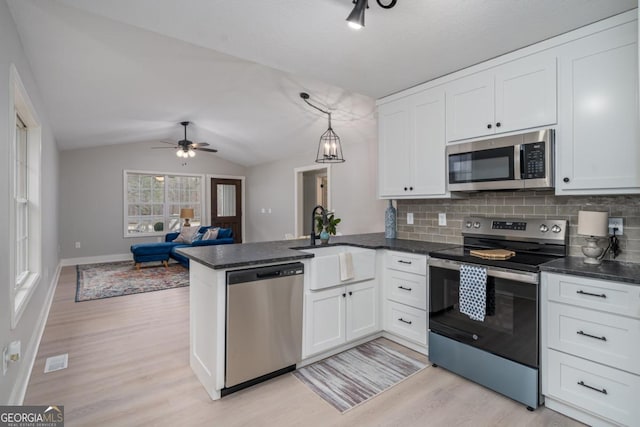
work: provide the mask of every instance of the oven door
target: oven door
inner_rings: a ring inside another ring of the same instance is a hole
[[[476,321],[461,313],[459,304],[460,262],[431,258],[429,270],[429,328],[433,332],[484,350],[511,360],[534,368],[538,367],[538,310],[539,274],[533,273],[487,267],[487,311],[484,321]]]

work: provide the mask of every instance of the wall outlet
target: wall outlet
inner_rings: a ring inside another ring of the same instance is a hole
[[[409,225],[413,225],[414,223],[414,214],[412,213],[407,213],[407,224]]]
[[[611,217],[609,217],[608,221],[609,235],[613,235],[614,228],[617,228],[616,232],[616,236],[624,235],[623,234],[623,218]]]
[[[438,225],[441,226],[446,226],[447,224],[446,213],[439,213],[438,216]]]
[[[76,249],[80,249],[81,248],[81,244],[78,240],[76,243],[75,241],[75,247]]]

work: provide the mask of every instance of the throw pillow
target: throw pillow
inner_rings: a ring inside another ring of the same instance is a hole
[[[217,227],[213,228],[213,227],[207,230],[204,235],[202,239],[203,240],[213,240],[217,239],[219,230],[221,228]]]
[[[179,235],[173,241],[173,242],[190,244],[192,243],[198,229],[198,227],[182,227],[182,228]]]

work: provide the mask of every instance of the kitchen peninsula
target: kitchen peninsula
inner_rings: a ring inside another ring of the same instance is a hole
[[[304,300],[302,360],[297,366],[302,366],[382,335],[426,354],[427,305],[426,296],[427,277],[426,279],[428,253],[454,246],[449,244],[385,238],[383,233],[357,235],[332,237],[329,245],[309,246],[308,240],[291,240],[181,249],[180,252],[190,259],[190,365],[212,399],[219,399],[225,392],[225,362],[227,307],[227,273],[235,270],[300,262],[304,265]],[[323,274],[313,265],[314,253],[329,247],[337,264],[339,252],[357,249],[368,257],[367,266],[372,272],[359,280],[359,258],[354,255],[353,260],[356,277],[319,290],[310,289],[313,274]],[[394,297],[390,291],[384,289],[386,283],[393,283],[396,275],[415,284],[408,292],[420,294],[409,300],[406,296]],[[351,334],[345,324],[337,324],[332,330],[323,325],[347,318],[347,324],[354,313],[345,313],[346,309],[357,310],[359,305],[364,305],[358,319],[366,319],[366,325],[353,326]],[[329,322],[315,322],[327,312],[332,314]],[[399,312],[405,322],[394,324]],[[323,310],[313,310],[319,300],[319,295]],[[346,294],[353,297],[353,301],[347,301]]]

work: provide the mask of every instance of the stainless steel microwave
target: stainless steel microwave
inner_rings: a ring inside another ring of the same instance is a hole
[[[448,191],[464,191],[554,188],[554,163],[553,159],[554,147],[554,129],[546,129],[523,134],[502,137],[486,140],[451,145],[446,148],[448,164]]]

